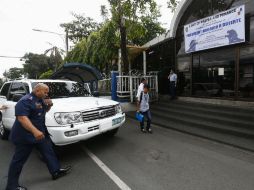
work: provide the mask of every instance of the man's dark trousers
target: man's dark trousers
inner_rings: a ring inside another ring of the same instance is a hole
[[[151,125],[150,127],[151,123],[151,113],[149,109],[148,111],[144,112],[140,112],[144,117],[143,121],[141,123],[140,121],[140,126],[142,130],[144,127],[144,123],[146,117],[147,120],[147,127],[146,128],[147,130],[150,129]]]
[[[38,142],[39,143],[29,144],[15,143],[15,153],[12,159],[9,170],[8,177],[7,187],[6,190],[14,190],[18,185],[19,187],[19,177],[21,173],[23,166],[27,160],[34,147],[38,149],[38,150],[42,155],[46,162],[49,172],[52,174],[56,172],[60,169],[60,165],[58,161],[54,151],[52,147],[52,143],[49,137],[46,137],[46,138]]]
[[[176,84],[173,80],[172,82],[170,82],[169,86],[170,90],[170,93],[171,99],[175,99],[176,93]]]

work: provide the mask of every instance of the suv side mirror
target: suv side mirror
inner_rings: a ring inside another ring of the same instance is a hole
[[[0,98],[1,98],[5,100],[7,100],[6,96],[0,96]]]
[[[18,102],[24,95],[20,94],[14,94],[12,99],[14,102]]]
[[[99,92],[98,91],[94,91],[93,94],[94,97],[99,97]]]

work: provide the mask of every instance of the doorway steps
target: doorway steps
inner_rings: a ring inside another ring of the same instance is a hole
[[[151,105],[152,123],[157,125],[163,127],[179,131],[215,141],[236,147],[250,151],[254,151],[254,109],[251,108],[216,105],[205,103],[192,102],[188,102],[180,100],[171,101],[163,99],[158,102]],[[128,112],[127,115],[134,118],[135,112]]]

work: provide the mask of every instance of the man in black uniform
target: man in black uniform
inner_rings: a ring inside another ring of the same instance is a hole
[[[50,99],[45,99],[48,95],[49,90],[48,86],[42,83],[38,83],[34,88],[31,94],[28,94],[21,98],[21,100],[17,103],[15,107],[15,111],[16,119],[10,134],[10,140],[14,143],[15,147],[15,152],[10,165],[8,175],[8,180],[6,190],[26,190],[28,189],[19,185],[19,177],[21,173],[23,166],[28,158],[34,147],[38,149],[46,162],[48,169],[52,176],[53,180],[65,175],[72,168],[69,166],[64,168],[60,168],[60,164],[54,152],[50,138],[47,129],[45,125],[45,118],[46,112],[50,110],[50,109],[53,104]]]

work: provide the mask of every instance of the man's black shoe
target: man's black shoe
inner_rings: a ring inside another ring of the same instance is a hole
[[[141,132],[146,133],[145,129],[143,128],[141,128]]]
[[[66,175],[67,174],[68,174],[71,169],[71,166],[67,166],[67,167],[59,169],[60,170],[56,172],[52,175],[52,179],[55,180],[61,177]]]
[[[147,132],[151,134],[153,133],[152,129],[150,128],[146,130],[148,131]]]
[[[19,186],[14,189],[15,190],[29,190],[27,188],[22,186]],[[9,189],[11,188],[6,188],[6,190],[13,190],[13,188]]]

